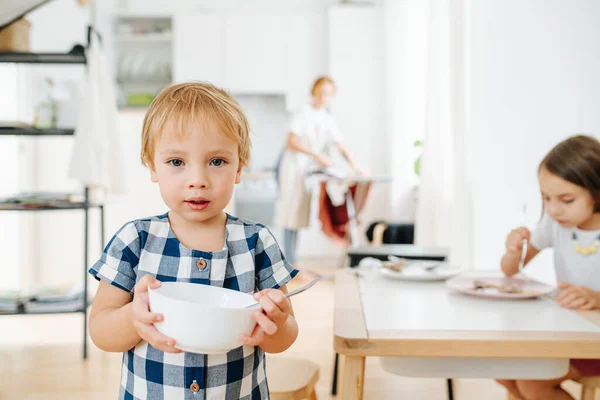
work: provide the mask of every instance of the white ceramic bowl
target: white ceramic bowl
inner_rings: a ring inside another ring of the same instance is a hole
[[[255,302],[252,295],[229,289],[201,284],[176,282],[163,282],[160,288],[149,290],[150,311],[163,314],[165,320],[154,324],[160,332],[176,341],[176,347],[184,351],[205,354],[216,354],[225,353],[242,345],[240,338],[242,334],[251,334],[256,324],[251,315],[255,308],[247,309],[245,307]]]

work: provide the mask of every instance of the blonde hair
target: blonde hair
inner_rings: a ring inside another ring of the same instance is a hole
[[[316,79],[312,86],[311,93],[313,95],[315,95],[318,90],[324,85],[327,84],[331,84],[335,91],[336,87],[334,81],[328,76],[321,76]]]
[[[142,130],[141,162],[148,167],[154,167],[154,149],[156,141],[162,133],[165,125],[175,117],[177,126],[177,134],[182,136],[188,131],[187,126],[199,123],[205,126],[210,122],[214,122],[225,135],[235,140],[238,144],[240,166],[248,165],[250,159],[251,145],[248,120],[239,104],[227,93],[209,83],[201,82],[186,82],[172,85],[162,90],[152,101],[144,118]]]

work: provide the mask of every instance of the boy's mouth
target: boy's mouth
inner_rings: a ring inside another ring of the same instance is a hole
[[[193,198],[191,199],[185,200],[185,203],[193,210],[202,210],[209,206],[210,201],[202,198]]]

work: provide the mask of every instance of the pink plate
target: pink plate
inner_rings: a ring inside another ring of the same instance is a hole
[[[536,298],[551,293],[555,288],[540,282],[535,281],[518,277],[491,277],[487,276],[475,277],[471,276],[469,277],[459,276],[446,281],[446,285],[450,288],[459,292],[471,295],[488,298],[517,299],[521,299]],[[519,289],[523,292],[513,293],[500,292],[497,288],[488,287],[481,289],[475,289],[474,284],[476,281],[500,287],[514,287]]]

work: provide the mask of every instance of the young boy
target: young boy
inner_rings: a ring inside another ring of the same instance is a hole
[[[150,105],[143,124],[141,159],[150,171],[152,181],[158,183],[161,195],[170,211],[162,215],[132,221],[124,225],[109,242],[99,260],[91,267],[90,272],[100,283],[90,315],[90,336],[97,346],[106,351],[124,353],[119,399],[269,399],[265,367],[265,352],[282,352],[291,346],[299,332],[290,301],[282,294],[287,292],[285,284],[298,273],[284,258],[278,245],[269,230],[262,225],[232,217],[223,211],[231,199],[234,185],[239,183],[242,168],[248,161],[251,147],[247,120],[240,106],[225,92],[205,83],[182,83],[165,88]],[[225,354],[207,355],[180,352],[172,339],[161,334],[154,326],[164,316],[149,312],[147,289],[159,287],[161,281],[178,281],[219,286],[254,294],[265,312],[257,310],[253,315],[258,325],[250,337],[242,337],[243,346]]]

